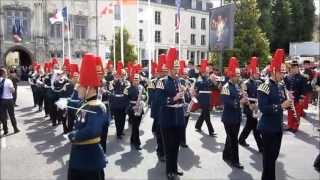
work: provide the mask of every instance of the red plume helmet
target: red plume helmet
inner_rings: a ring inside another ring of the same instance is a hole
[[[268,70],[270,71],[268,72],[281,72],[281,65],[284,63],[285,53],[284,49],[277,49],[275,52],[270,65]]]
[[[177,54],[177,49],[175,48],[170,48],[168,51],[166,58],[166,64],[168,68],[169,69],[173,69],[174,65],[174,61],[176,60]]]
[[[250,74],[254,74],[258,73],[258,69],[259,65],[258,62],[258,58],[254,56],[252,57],[251,57],[249,65],[249,69],[248,67]]]
[[[236,57],[232,57],[229,59],[228,68],[227,75],[228,77],[232,77],[236,76],[237,71],[236,73],[237,68],[239,68],[239,64],[237,59]]]
[[[206,69],[208,65],[208,60],[206,59],[202,59],[200,65],[199,71],[202,73],[206,72]]]
[[[97,66],[95,55],[88,53],[84,54],[81,64],[79,82],[81,86],[98,87],[101,85],[101,82],[99,78],[98,79]]]
[[[121,61],[118,61],[117,66],[117,75],[121,75],[122,73],[123,65]]]

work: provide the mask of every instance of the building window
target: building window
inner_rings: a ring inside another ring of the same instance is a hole
[[[206,36],[205,35],[201,35],[201,45],[206,45],[206,38],[205,40]]]
[[[9,9],[5,9],[5,19],[6,17],[5,25],[6,29],[5,30],[5,38],[7,39],[11,39],[14,33],[18,34],[22,39],[29,40],[31,39],[31,30],[30,32],[31,24],[31,14],[29,10],[24,10],[11,8]]]
[[[119,4],[115,4],[114,7],[114,19],[117,20],[121,20],[120,7],[120,5]]]
[[[191,34],[191,45],[195,45],[196,43],[195,34]]]
[[[143,30],[141,29],[139,29],[139,41],[142,42],[143,40]]]
[[[161,12],[157,11],[155,11],[155,24],[160,25],[161,25]]]
[[[196,3],[196,9],[199,10],[203,10],[202,7],[202,1],[201,0],[197,0]]]
[[[189,61],[189,53],[190,53],[188,49],[187,51],[187,58]]]
[[[190,60],[194,62],[195,62],[195,53],[196,52],[192,51],[190,53]]]
[[[191,28],[194,29],[196,28],[196,18],[193,16],[191,16]]]
[[[175,43],[178,44],[179,44],[179,33],[177,31],[175,34]]]
[[[206,18],[201,18],[201,29],[204,30],[206,29]]]
[[[206,57],[205,56],[205,52],[201,52],[201,59],[205,59]]]
[[[60,23],[56,24],[51,24],[50,27],[50,37],[53,38],[58,39],[62,37],[62,24]]]
[[[155,42],[160,43],[161,41],[161,31],[155,31]]]
[[[74,19],[74,34],[76,39],[86,39],[87,37],[88,22],[88,18],[84,16],[75,16]]]

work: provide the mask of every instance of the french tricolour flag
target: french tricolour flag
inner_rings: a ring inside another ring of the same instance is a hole
[[[56,10],[52,17],[49,18],[51,19],[49,19],[51,24],[54,24],[59,22],[63,22],[67,15],[67,8],[65,7],[61,10],[56,9]]]

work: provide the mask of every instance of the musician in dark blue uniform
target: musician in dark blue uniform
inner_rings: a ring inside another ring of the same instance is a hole
[[[161,65],[160,63],[159,68],[159,77],[154,79],[150,85],[151,86],[155,86],[151,88],[154,88],[152,94],[150,98],[152,98],[151,103],[151,118],[153,118],[152,132],[154,132],[157,144],[157,148],[156,150],[159,161],[164,162],[165,160],[165,156],[163,142],[162,136],[160,128],[160,119],[159,121],[160,114],[159,116],[160,110],[160,105],[158,100],[159,96],[157,96],[157,92],[160,91],[162,91],[162,87],[157,87],[158,82],[162,79],[166,78],[168,73],[168,69],[166,65],[165,64]]]
[[[294,103],[295,113],[292,108],[288,110],[288,126],[286,130],[290,131],[294,133],[297,132],[299,127],[300,121],[301,112],[303,111],[303,102],[305,91],[306,86],[307,86],[306,82],[304,78],[300,73],[298,61],[294,60],[290,62],[290,74],[285,77],[284,79],[285,85],[288,90],[292,95],[294,99]]]
[[[211,107],[210,103],[212,90],[212,86],[214,85],[213,81],[209,78],[209,74],[208,70],[209,70],[205,62],[201,62],[203,63],[200,66],[200,74],[195,85],[195,90],[197,94],[197,98],[199,102],[201,113],[196,123],[195,127],[198,132],[201,132],[201,128],[204,121],[205,121],[208,129],[209,135],[215,137],[216,135],[212,126],[210,118],[210,107]]]
[[[50,113],[51,108],[50,105],[50,97],[49,93],[50,95],[51,86],[52,72],[50,71],[52,71],[50,63],[48,63],[46,69],[46,74],[44,80],[44,88],[45,90],[44,103],[45,117],[48,117]]]
[[[141,85],[140,84],[140,78],[139,74],[135,74],[132,82],[130,87],[127,88],[129,104],[128,111],[129,118],[132,124],[132,131],[130,140],[132,145],[138,150],[141,150],[141,146],[140,148],[141,143],[139,135],[139,129],[142,118],[142,116],[144,112],[143,107],[144,109],[144,101],[146,98],[146,93],[143,86]]]
[[[116,134],[118,139],[122,139],[123,135],[124,135],[123,131],[124,131],[126,115],[126,109],[128,105],[127,92],[125,90],[130,84],[125,78],[126,73],[124,69],[121,68],[117,68],[117,73],[114,80],[110,82],[110,86],[109,88],[111,92],[110,101],[111,110],[112,114],[114,117],[116,128]],[[118,67],[119,67],[123,66],[118,64]]]
[[[257,129],[258,115],[259,115],[258,110],[257,89],[261,82],[259,79],[259,75],[258,62],[256,57],[252,57],[250,61],[249,67],[249,71],[250,75],[249,79],[244,82],[241,87],[244,96],[248,97],[249,99],[248,103],[244,104],[243,109],[246,116],[246,122],[245,126],[240,135],[239,140],[239,144],[245,147],[249,146],[250,145],[246,143],[246,139],[252,130],[259,152],[262,152],[262,141],[261,136]]]
[[[258,103],[259,109],[262,114],[261,118],[258,124],[258,130],[261,132],[263,145],[263,165],[262,180],[276,180],[275,169],[276,161],[278,157],[280,151],[282,136],[283,111],[290,107],[291,101],[289,100],[285,100],[285,96],[283,92],[279,87],[279,82],[281,82],[283,78],[283,71],[284,49],[277,49],[268,70],[269,70],[269,80],[261,84],[258,88]]]
[[[240,95],[239,82],[240,72],[238,63],[236,57],[231,57],[229,61],[228,70],[227,74],[230,80],[223,86],[221,93],[221,97],[224,108],[223,111],[222,118],[221,118],[225,128],[226,136],[225,146],[223,152],[223,160],[230,164],[232,166],[240,169],[244,169],[243,168],[239,161],[238,142],[238,136],[240,127],[241,119],[241,112],[240,103],[245,103],[246,101],[243,97],[240,101]]]
[[[101,83],[100,79],[98,78],[95,61],[92,59],[94,55],[86,54],[83,58],[80,73],[79,85],[78,89],[79,97],[84,100],[84,104],[79,109],[77,113],[78,120],[75,126],[75,130],[68,135],[69,138],[72,144],[69,163],[68,176],[68,180],[105,180],[104,169],[106,166],[106,158],[104,153],[100,144],[101,134],[105,133],[105,128],[108,124],[108,120],[106,117],[106,109],[103,103],[97,99],[97,90]]]
[[[159,119],[161,131],[163,138],[164,147],[165,151],[166,163],[166,171],[168,179],[175,179],[177,175],[181,176],[184,174],[178,170],[178,156],[179,150],[181,129],[185,127],[184,120],[183,93],[181,89],[181,85],[179,80],[177,76],[177,71],[179,67],[179,62],[175,61],[174,66],[170,68],[169,75],[168,77],[162,78],[158,81],[157,85],[158,91],[156,92],[157,100],[160,106]]]
[[[33,65],[33,70],[29,72],[28,79],[32,92],[33,97],[34,107],[36,107],[38,103],[37,89],[36,82],[39,76],[38,72],[40,68],[40,65],[36,64],[37,65]]]

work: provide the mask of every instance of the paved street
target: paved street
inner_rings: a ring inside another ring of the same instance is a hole
[[[49,119],[44,119],[44,114],[36,112],[38,108],[33,108],[31,91],[29,86],[19,86],[18,99],[19,107],[16,108],[16,115],[21,132],[18,134],[11,134],[1,139],[1,169],[0,180],[45,180],[52,179],[65,180],[66,178],[70,145],[66,139],[62,136],[62,126],[54,127],[51,126]],[[194,128],[195,120],[198,114],[194,114],[193,118],[189,124],[187,141],[190,147],[190,149],[180,149],[179,165],[185,175],[180,179],[193,179],[197,180],[204,179],[234,179],[243,180],[260,179],[262,168],[261,156],[258,152],[252,134],[247,141],[250,145],[250,148],[239,147],[241,163],[245,166],[244,170],[233,169],[226,164],[222,159],[222,151],[224,146],[225,134],[220,118],[219,114],[214,114],[212,122],[215,129],[218,134],[218,138],[213,138],[206,135],[207,131],[204,123],[203,130],[203,134],[195,132]],[[151,131],[152,121],[147,114],[141,126],[141,131],[142,151],[131,150],[129,140],[130,129],[126,129],[126,135],[124,140],[117,140],[115,137],[115,128],[112,123],[109,133],[107,148],[108,164],[106,170],[107,179],[127,180],[154,179],[165,180],[165,163],[158,163],[155,151],[155,143]],[[277,174],[278,180],[289,180],[293,179],[302,180],[314,180],[319,179],[319,175],[314,169],[312,165],[315,158],[319,151],[319,133],[315,127],[319,127],[319,121],[315,120],[316,118],[314,108],[308,110],[307,118],[301,122],[301,131],[295,134],[286,132],[284,134],[280,156],[277,165]],[[10,122],[9,124],[9,134],[13,132]]]

